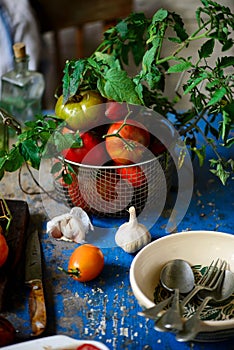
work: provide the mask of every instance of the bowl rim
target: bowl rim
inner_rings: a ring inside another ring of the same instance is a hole
[[[228,233],[227,232],[204,230],[200,229],[202,230],[194,230],[182,231],[170,234],[167,235],[159,238],[153,241],[140,250],[135,256],[131,264],[129,272],[130,286],[131,284],[131,288],[134,282],[136,289],[137,287],[137,292],[140,296],[142,300],[147,302],[147,304],[152,305],[148,307],[150,307],[155,305],[155,303],[146,296],[144,294],[139,287],[135,280],[134,273],[136,262],[141,255],[148,249],[159,241],[161,242],[162,241],[174,238],[184,233],[190,235],[211,234],[220,237],[224,235],[229,238],[234,240],[234,234]],[[203,325],[207,327],[207,330],[211,328],[216,327],[220,329],[227,328],[233,328],[234,318],[233,318],[229,320],[202,320]]]

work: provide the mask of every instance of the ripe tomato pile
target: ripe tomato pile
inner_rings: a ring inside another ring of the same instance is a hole
[[[60,96],[55,107],[55,112],[58,117],[66,121],[66,126],[62,130],[63,134],[71,134],[75,135],[79,134],[81,144],[77,147],[72,146],[68,149],[62,151],[63,158],[76,163],[81,163],[91,165],[102,165],[112,163],[111,165],[126,165],[139,163],[143,157],[146,149],[150,149],[153,153],[157,155],[165,151],[164,146],[150,134],[149,130],[140,122],[128,117],[128,109],[125,103],[122,104],[114,101],[105,101],[99,93],[91,90],[80,92],[79,95],[73,97],[63,105],[63,96]],[[133,168],[132,172],[139,169]]]
[[[79,144],[75,143],[68,148],[61,151],[64,159],[74,163],[96,166],[111,165],[117,166],[115,171],[107,169],[104,175],[100,172],[97,176],[97,193],[106,201],[110,202],[116,199],[117,193],[115,189],[120,178],[135,189],[140,188],[146,184],[146,177],[144,172],[138,164],[145,159],[145,155],[153,154],[157,156],[165,151],[165,147],[149,131],[142,123],[135,119],[135,112],[130,113],[126,104],[113,101],[105,101],[99,93],[95,91],[88,90],[72,98],[67,103],[63,105],[63,96],[60,96],[55,107],[55,111],[58,117],[64,120],[66,125],[61,131],[63,135],[71,134],[74,139],[79,140]],[[82,197],[80,193],[78,180],[76,178],[73,183],[66,187],[69,196],[73,205],[81,206],[83,209],[87,209],[87,205]]]

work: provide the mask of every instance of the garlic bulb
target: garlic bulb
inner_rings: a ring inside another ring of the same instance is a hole
[[[135,207],[131,206],[129,209],[129,215],[130,213],[129,221],[121,225],[118,229],[115,236],[115,240],[116,244],[122,248],[125,251],[129,253],[133,253],[139,250],[149,243],[151,240],[151,236],[146,227],[142,224],[138,223],[138,221],[136,215]]]
[[[85,238],[87,232],[88,234],[89,229],[93,230],[94,229],[88,216],[86,212],[82,208],[78,207],[73,207],[70,212],[59,216],[55,217],[47,223],[47,232],[51,234],[53,238],[64,240],[73,241],[77,243],[85,243]]]

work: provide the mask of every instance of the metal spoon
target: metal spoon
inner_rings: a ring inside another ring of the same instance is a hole
[[[190,265],[185,261],[180,259],[176,259],[167,263],[163,268],[161,272],[160,277],[161,283],[168,286],[170,291],[172,290],[179,289],[179,292],[183,293],[187,293],[193,288],[194,284],[194,277]],[[152,307],[137,313],[138,315],[146,317],[152,319],[156,319],[159,313],[174,299],[172,294],[171,296]],[[174,271],[169,281],[166,276],[166,272],[170,269],[171,272]]]
[[[155,329],[159,331],[166,331],[175,328],[179,330],[183,329],[183,324],[181,316],[181,310],[179,300],[179,294],[185,294],[189,292],[193,289],[195,283],[194,276],[192,269],[188,262],[180,259],[176,259],[169,262],[165,265],[161,271],[160,278],[161,283],[163,287],[170,291],[174,291],[174,295],[172,299],[171,306],[155,323]]]
[[[203,310],[208,303],[213,300],[216,303],[221,302],[229,298],[234,292],[234,273],[228,270],[225,270],[224,278],[222,282],[221,286],[213,291],[207,292],[209,291],[204,291],[200,292],[200,297],[205,296],[204,300],[199,307],[194,315],[187,320],[184,324],[183,330],[181,330],[177,333],[176,338],[179,342],[193,340],[198,333],[202,330],[202,320],[200,319],[200,315]]]

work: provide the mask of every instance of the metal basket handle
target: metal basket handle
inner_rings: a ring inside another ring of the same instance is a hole
[[[11,115],[4,109],[0,107],[0,117],[2,118],[3,124],[7,126],[8,127],[10,127],[15,130],[17,134],[20,134],[21,132],[21,126],[19,122]]]

